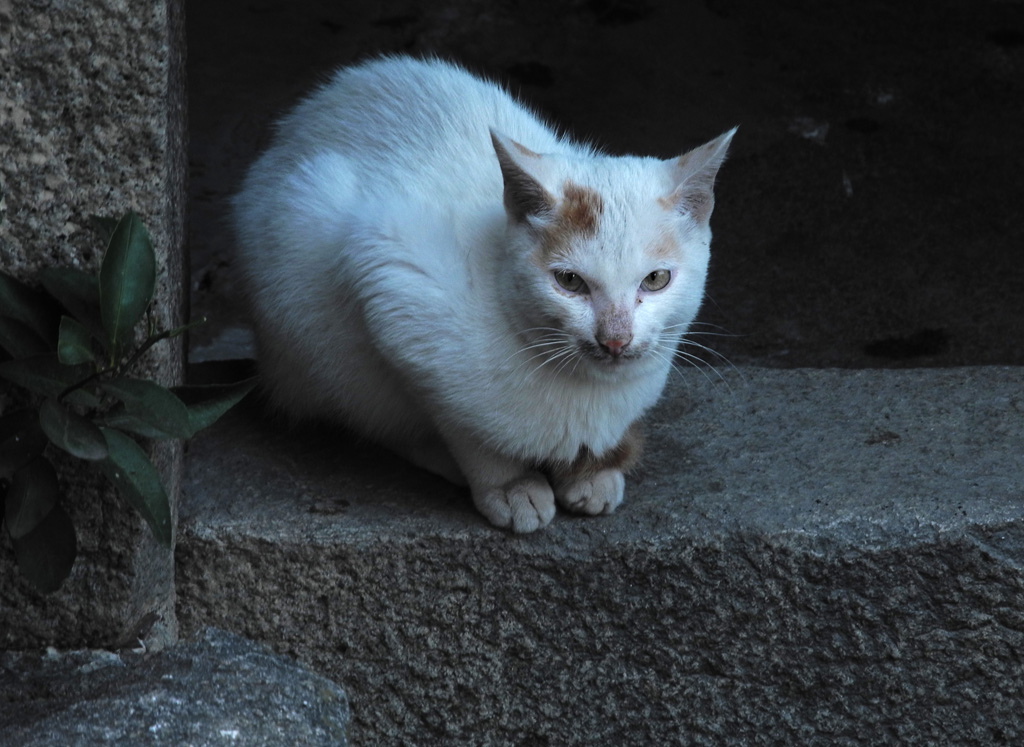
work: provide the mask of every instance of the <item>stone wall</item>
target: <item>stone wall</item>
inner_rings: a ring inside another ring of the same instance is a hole
[[[186,177],[183,6],[178,0],[138,3],[127,0],[0,2],[0,217],[0,269],[26,279],[43,266],[64,265],[96,269],[102,248],[89,227],[89,215],[119,216],[131,208],[143,217],[152,235],[158,258],[158,283],[152,318],[160,328],[178,325],[184,317],[186,294],[184,250],[184,184]],[[158,545],[144,525],[103,482],[73,468],[64,472],[65,502],[78,530],[79,556],[71,576],[58,593],[40,597],[18,576],[6,535],[0,542],[0,648],[134,645],[137,638],[156,648],[176,638],[172,553]],[[156,345],[148,360],[149,372],[164,384],[179,383],[184,365],[181,339]],[[167,445],[153,454],[175,505],[181,464],[181,446]],[[11,404],[0,395],[0,411]]]

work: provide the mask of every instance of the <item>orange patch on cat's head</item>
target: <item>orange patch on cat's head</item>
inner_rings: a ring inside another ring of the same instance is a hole
[[[649,255],[652,259],[668,261],[677,258],[680,253],[680,248],[678,240],[672,235],[666,234],[659,239],[651,248]]]
[[[590,238],[594,237],[597,233],[599,222],[604,209],[604,204],[601,195],[594,190],[576,184],[570,181],[566,181],[563,187],[563,198],[557,214],[557,222],[561,229],[567,233],[575,234]]]
[[[542,250],[545,260],[563,252],[578,238],[590,239],[597,235],[604,208],[604,202],[600,194],[594,190],[567,180],[563,186],[563,194],[552,222],[544,231]]]

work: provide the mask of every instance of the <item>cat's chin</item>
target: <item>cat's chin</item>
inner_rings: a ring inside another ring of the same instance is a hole
[[[642,350],[630,351],[617,355],[613,355],[596,346],[583,346],[583,357],[587,364],[587,371],[598,378],[607,379],[637,374],[646,369],[650,358]]]

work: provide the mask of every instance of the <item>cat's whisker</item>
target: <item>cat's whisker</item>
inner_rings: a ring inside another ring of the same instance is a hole
[[[683,330],[684,337],[689,337],[693,335],[731,337],[741,337],[742,335],[729,332],[725,328],[715,324],[703,322],[692,322],[688,324],[681,324],[667,325],[662,332],[675,332],[679,330]],[[720,331],[715,332],[706,330],[693,329],[694,326],[700,326],[711,327]]]
[[[679,367],[674,363],[674,356],[670,356],[660,349],[652,349],[649,354],[654,356],[660,360],[667,362],[670,367],[680,378],[685,383],[685,379]]]
[[[709,347],[685,338],[679,338],[670,332],[663,331],[657,340],[657,344],[652,350],[660,359],[669,363],[684,382],[685,380],[681,370],[675,364],[676,360],[682,361],[699,370],[710,383],[716,383],[716,379],[709,375],[708,368],[721,383],[725,383],[731,393],[731,388],[725,376],[712,364],[699,356],[681,349],[688,345],[704,350],[718,357],[733,368],[742,378],[742,373],[724,356]]]
[[[533,350],[542,350],[541,355],[543,353],[543,349],[558,346],[563,346],[566,340],[558,339],[552,339],[554,340],[540,341],[536,342],[521,348],[508,357],[510,358],[523,353]]]
[[[559,361],[557,365],[553,370],[553,373],[556,374],[560,373],[572,361],[572,357],[570,353],[567,352],[563,355],[559,356]]]
[[[690,322],[690,326],[697,326],[710,327],[722,330],[726,330],[727,328],[721,325],[714,323],[701,320],[695,320]]]
[[[719,381],[726,382],[724,375],[719,371],[717,367],[707,361],[699,356],[682,350],[676,350],[674,354],[674,359],[680,359],[688,363],[694,367],[706,372],[708,370],[714,373]]]
[[[545,363],[550,360],[556,359],[568,353],[568,350],[564,344],[559,343],[558,347],[553,350],[542,350],[533,355],[524,362],[528,363],[538,358],[545,358]]]
[[[685,338],[681,341],[681,345],[688,345],[697,348],[713,355],[726,364],[742,379],[743,375],[742,371],[724,355],[717,351],[703,344]],[[706,360],[705,363],[710,364]]]
[[[572,359],[571,351],[563,351],[547,360],[543,363],[532,370],[527,376],[525,381],[529,381],[535,374],[539,373],[542,368],[549,363],[558,362],[552,370],[556,374],[562,371]]]
[[[584,358],[583,353],[577,349],[573,352],[575,352],[575,361],[571,370],[569,375],[574,376],[577,370],[580,363]]]
[[[705,336],[726,337],[733,338],[741,336],[731,333],[714,332],[697,330],[690,330],[684,336],[688,338],[695,335]]]
[[[566,340],[563,333],[557,336],[552,334],[542,337],[523,347],[518,349],[502,360],[500,365],[503,366],[510,360],[528,351],[551,347],[564,344]],[[525,363],[527,363],[535,358],[545,354],[546,351],[542,350],[541,351],[522,362],[513,370],[516,371]]]
[[[688,364],[693,368],[700,372],[710,384],[715,385],[722,382],[729,389],[730,393],[733,393],[728,381],[717,368],[709,364],[699,357],[680,351],[676,351],[673,357],[676,360],[680,360]],[[708,372],[709,368],[717,378],[713,378]]]
[[[727,357],[712,348],[692,339],[693,336],[712,336],[735,337],[739,336],[725,332],[712,332],[704,330],[688,330],[679,337],[676,330],[689,325],[677,324],[675,325],[666,325],[658,339],[661,344],[677,339],[677,345],[692,346],[710,353],[729,365],[734,369],[736,368]],[[692,324],[703,324],[707,326],[712,326],[722,329],[717,325],[706,323],[695,322]]]
[[[555,344],[564,344],[569,340],[568,336],[563,333],[556,334],[552,333],[538,338],[521,349],[526,350],[536,347]]]
[[[516,371],[538,358],[544,358],[540,365],[535,365],[526,376],[527,381],[548,364],[571,356],[574,350],[568,343],[568,336],[561,332],[559,339],[550,341],[543,344],[535,344],[525,347],[523,351],[538,348],[549,348],[557,344],[559,346],[555,351],[544,349],[523,361],[516,367]],[[562,369],[560,364],[554,368],[556,372]]]
[[[529,358],[523,361],[514,369],[513,374],[518,373],[520,369],[538,359],[542,359],[539,364],[532,365],[524,377],[524,381],[528,381],[549,363],[559,358],[561,353],[557,351],[553,353],[540,353]]]

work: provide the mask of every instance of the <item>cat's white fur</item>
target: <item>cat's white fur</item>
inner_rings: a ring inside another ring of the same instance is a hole
[[[585,452],[597,463],[623,440],[628,428],[656,401],[664,387],[676,346],[701,303],[708,261],[713,182],[733,132],[674,160],[605,156],[558,136],[498,87],[443,61],[391,57],[344,69],[280,121],[272,146],[252,167],[233,205],[240,261],[256,323],[262,372],[273,401],[292,414],[337,420],[455,482],[468,482],[478,509],[494,524],[528,532],[551,522],[556,502],[585,513],[608,513],[622,501],[624,479],[616,464],[572,476],[571,464]],[[573,272],[585,280],[590,293],[567,292],[553,273]],[[671,270],[671,282],[661,291],[646,291],[641,284],[655,270]],[[550,479],[544,465],[571,465],[561,483]]]

